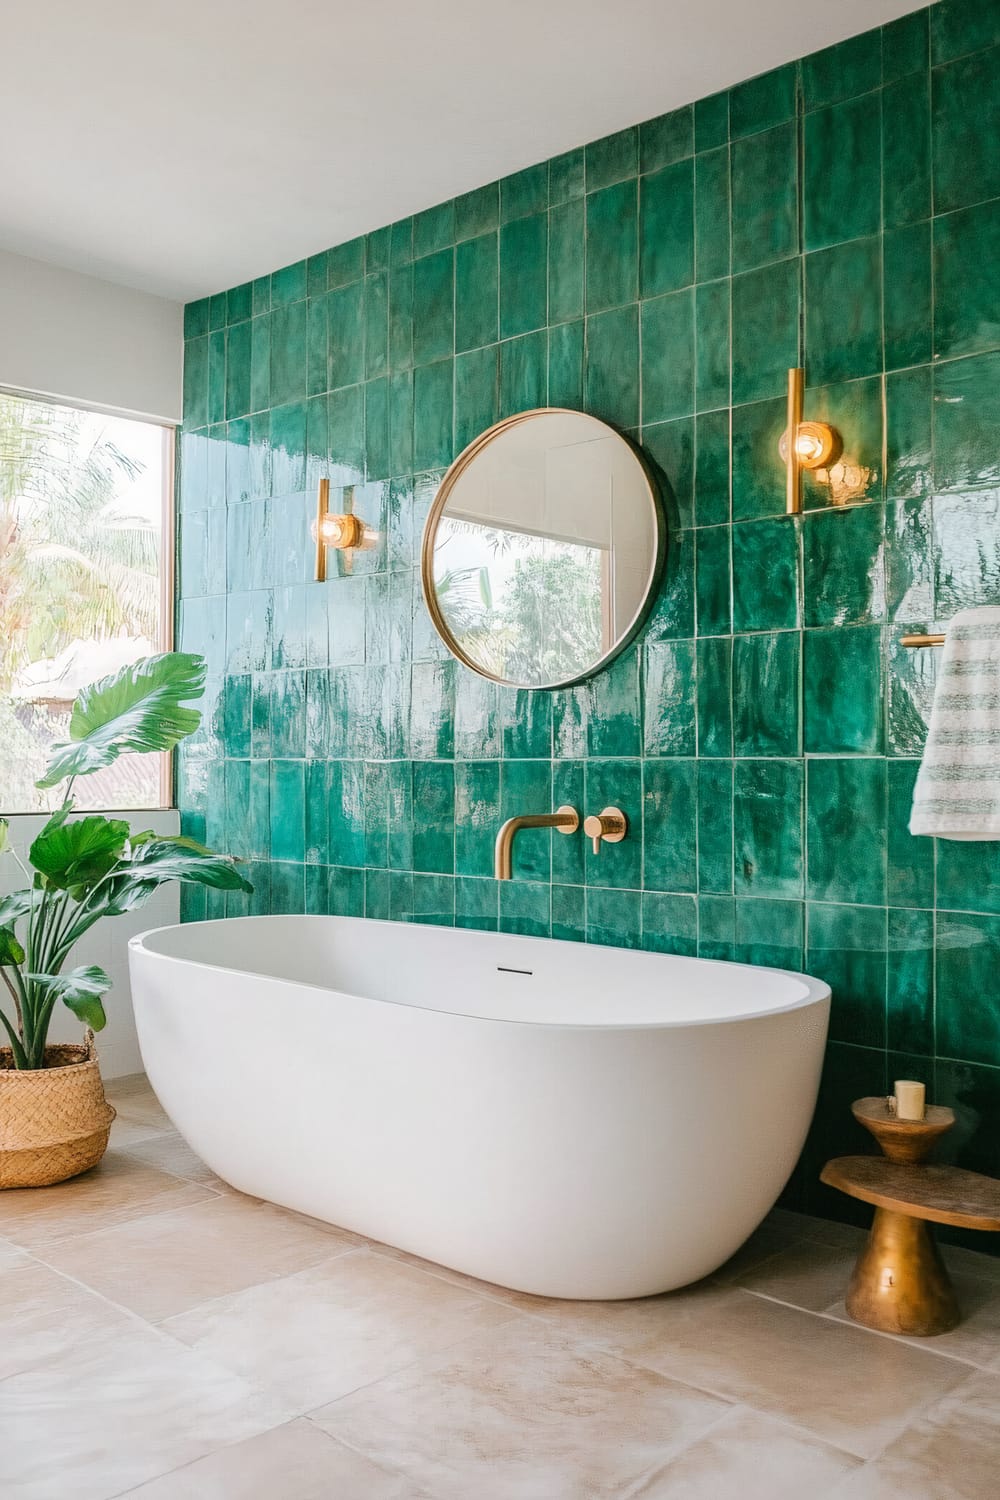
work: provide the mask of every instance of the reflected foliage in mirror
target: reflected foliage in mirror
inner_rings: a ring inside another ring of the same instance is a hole
[[[522,687],[555,687],[579,681],[605,664],[632,639],[651,600],[662,562],[664,541],[662,513],[651,475],[636,448],[607,424],[580,412],[546,408],[511,417],[483,434],[452,464],[439,490],[424,533],[422,564],[424,593],[434,624],[451,652],[472,669],[495,680]]]

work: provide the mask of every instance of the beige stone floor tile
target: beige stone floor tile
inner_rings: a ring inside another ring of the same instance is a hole
[[[280,1424],[292,1415],[273,1397],[156,1331],[131,1320],[129,1327],[91,1337],[57,1358],[0,1382],[0,1492],[6,1500],[103,1500],[218,1449]]]
[[[734,1407],[702,1437],[664,1467],[636,1496],[634,1500],[738,1500],[822,1500],[844,1477],[860,1468],[860,1460],[743,1407]]]
[[[521,1319],[473,1338],[311,1414],[311,1420],[375,1460],[405,1471],[437,1500],[588,1500],[644,1494],[643,1486],[671,1455],[703,1435],[728,1409],[725,1402],[605,1352],[562,1338],[530,1319]]]
[[[159,1321],[208,1301],[298,1272],[354,1248],[352,1243],[269,1204],[237,1195],[226,1195],[187,1207],[123,1223],[37,1252],[49,1265],[78,1277],[85,1284],[146,1319]]]
[[[884,1453],[834,1490],[835,1500],[996,1500],[1000,1492],[1000,1376],[976,1372],[927,1412],[891,1444]]]
[[[299,1412],[322,1405],[468,1336],[518,1316],[514,1311],[396,1262],[359,1250],[288,1278],[221,1299],[167,1321],[163,1327],[175,1337],[239,1373],[264,1379]]]
[[[529,1314],[538,1306],[543,1305],[543,1300],[533,1295],[480,1280],[466,1274],[380,1242],[368,1240],[367,1244],[374,1254],[405,1264],[480,1296],[503,1303]]]
[[[818,1312],[827,1310],[835,1303],[842,1303],[856,1259],[855,1251],[841,1245],[824,1246],[807,1239],[752,1266],[737,1279],[742,1287],[800,1308]]]
[[[172,1123],[160,1104],[144,1075],[132,1075],[128,1078],[105,1081],[105,1095],[122,1118],[132,1122],[165,1129],[173,1129]]]
[[[173,1131],[162,1131],[126,1146],[129,1155],[139,1161],[188,1181],[210,1186],[217,1191],[232,1192],[231,1188],[215,1175],[179,1134]]]
[[[15,1189],[0,1193],[0,1234],[11,1242],[29,1250],[40,1249],[64,1240],[146,1215],[215,1199],[218,1195],[206,1187],[190,1183],[138,1161],[125,1152],[109,1151],[97,1167],[72,1180],[45,1188]]]
[[[7,1272],[0,1284],[0,1381],[40,1363],[57,1357],[78,1343],[101,1333],[131,1326],[129,1316],[75,1282],[27,1258],[24,1268]]]
[[[783,1222],[775,1222],[769,1219],[764,1222],[749,1238],[741,1248],[711,1276],[710,1280],[722,1283],[738,1283],[750,1270],[790,1247],[802,1243],[801,1237],[796,1237]]]
[[[393,1474],[343,1445],[306,1419],[299,1419],[221,1450],[171,1474],[153,1480],[128,1492],[129,1500],[209,1500],[333,1500],[431,1500],[402,1474]]]
[[[961,1271],[952,1277],[962,1316],[962,1320],[956,1328],[944,1334],[929,1337],[899,1337],[901,1342],[939,1354],[944,1354],[985,1369],[1000,1370],[1000,1284],[970,1276]],[[842,1294],[826,1309],[829,1315],[844,1321],[849,1321]],[[998,1500],[1000,1500],[1000,1480],[998,1480]]]
[[[129,1149],[138,1144],[147,1143],[174,1133],[171,1127],[134,1121],[118,1114],[112,1123],[109,1143],[112,1150]]]
[[[29,1258],[25,1252],[17,1246],[6,1240],[0,1240],[0,1272],[23,1268],[26,1264],[30,1264]]]
[[[562,1332],[593,1341],[625,1357],[808,1429],[813,1435],[865,1458],[882,1450],[926,1404],[965,1377],[965,1367],[951,1360],[833,1319],[806,1312],[740,1289],[705,1284],[661,1297],[618,1303],[551,1303],[545,1313]]]

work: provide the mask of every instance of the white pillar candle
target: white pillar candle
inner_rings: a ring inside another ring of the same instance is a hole
[[[901,1120],[912,1121],[922,1121],[925,1117],[925,1085],[921,1082],[909,1080],[897,1080],[894,1085],[894,1095],[896,1103],[896,1117]]]

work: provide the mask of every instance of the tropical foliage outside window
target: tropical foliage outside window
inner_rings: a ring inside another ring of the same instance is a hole
[[[54,793],[37,789],[54,743],[66,738],[71,705],[82,687],[164,647],[161,593],[162,533],[170,479],[167,432],[157,425],[0,393],[0,814],[49,810]],[[163,798],[161,757],[125,754],[81,787],[77,805],[88,808],[138,808],[159,806]]]

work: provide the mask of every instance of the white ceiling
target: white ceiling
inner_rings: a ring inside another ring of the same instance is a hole
[[[187,299],[236,284],[611,131],[642,120],[914,9],[913,0],[493,0],[171,0],[46,0],[5,6],[0,43],[0,247],[172,298]]]

